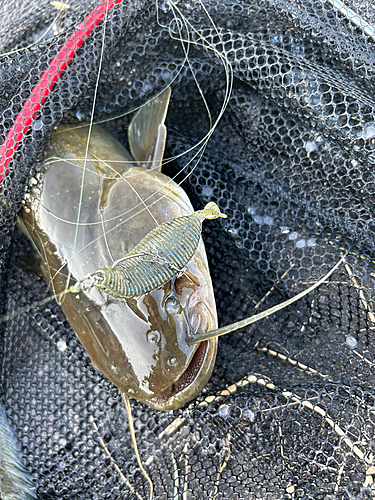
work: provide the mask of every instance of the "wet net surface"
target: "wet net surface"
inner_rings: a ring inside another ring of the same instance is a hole
[[[94,121],[108,120],[102,125],[126,145],[128,115],[118,118],[173,82],[168,124],[167,158],[186,152],[208,133],[210,125],[197,82],[215,119],[226,97],[226,76],[221,55],[231,63],[234,79],[230,101],[195,170],[194,150],[167,164],[164,171],[171,175],[191,173],[184,185],[196,209],[213,199],[228,216],[228,221],[207,223],[203,232],[215,289],[220,325],[225,325],[285,300],[323,276],[347,250],[345,260],[328,282],[302,300],[275,315],[220,340],[216,365],[210,382],[197,400],[178,411],[158,412],[133,401],[133,415],[140,454],[154,484],[156,498],[269,499],[366,499],[374,496],[373,477],[375,388],[374,349],[375,316],[373,309],[375,266],[373,231],[375,124],[374,106],[375,10],[371,2],[312,1],[272,1],[252,2],[117,2],[88,36],[47,97],[6,168],[0,192],[1,315],[49,295],[44,281],[24,270],[18,261],[29,252],[29,246],[15,225],[24,190],[50,136],[59,122],[88,122],[95,102]],[[0,391],[7,415],[21,445],[23,458],[32,476],[40,499],[88,499],[147,498],[149,488],[138,468],[131,443],[125,411],[118,391],[92,365],[55,301],[0,324]],[[93,2],[38,2],[13,2],[1,7],[0,42],[2,57],[0,77],[0,133],[3,141],[35,84],[65,41],[97,4]]]

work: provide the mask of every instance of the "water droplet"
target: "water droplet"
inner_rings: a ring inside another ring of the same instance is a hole
[[[148,341],[156,343],[160,339],[160,335],[159,332],[155,331],[152,331],[147,334],[147,339]]]
[[[248,206],[247,211],[250,215],[255,215],[257,210],[257,207],[249,207]]]
[[[85,114],[83,112],[79,111],[76,114],[76,118],[80,121],[84,120],[85,116]]]
[[[225,405],[222,405],[218,408],[217,413],[220,417],[224,418],[228,417],[229,413],[229,406],[224,404]]]
[[[310,153],[316,150],[318,146],[317,143],[313,140],[311,141],[306,142],[305,147],[306,151],[309,153]]]
[[[162,71],[162,77],[167,81],[169,81],[170,80],[172,76],[171,77],[171,72],[166,68],[165,67]]]
[[[316,242],[315,238],[311,238],[307,240],[307,246],[311,247],[316,246],[317,243]]]
[[[180,303],[176,297],[172,296],[165,301],[165,309],[168,313],[175,314],[180,312]]]
[[[42,121],[41,120],[37,120],[34,124],[33,128],[36,130],[40,130],[42,129],[44,125]]]
[[[255,420],[255,416],[254,412],[248,409],[247,409],[242,412],[242,418],[251,422],[253,422]]]
[[[346,338],[346,344],[353,349],[357,347],[358,343],[356,339],[351,335],[348,335]]]
[[[299,248],[304,248],[306,245],[306,241],[305,239],[301,239],[296,242],[296,247]]]
[[[168,359],[167,364],[172,367],[177,365],[178,361],[177,358],[173,357],[172,357]]]
[[[333,116],[329,116],[326,118],[326,122],[327,126],[332,127],[336,124],[336,118]]]
[[[213,192],[213,191],[212,187],[208,186],[204,186],[206,187],[203,187],[202,191],[203,195],[205,195],[207,197],[211,197]]]
[[[266,224],[270,226],[273,225],[274,218],[269,216],[265,216],[264,219],[264,224]]]
[[[313,94],[310,99],[310,103],[312,106],[316,106],[316,105],[320,104],[321,100],[321,98],[319,94]]]
[[[254,221],[258,224],[262,224],[263,222],[263,217],[259,215],[255,215],[254,217]]]
[[[167,1],[163,1],[161,4],[160,8],[165,12],[168,12],[170,8],[169,3]]]
[[[298,233],[296,232],[291,232],[290,234],[289,232],[288,239],[291,240],[296,240],[298,237]]]
[[[147,82],[144,82],[143,85],[143,91],[144,93],[148,93],[152,91],[153,89],[152,85]]]
[[[375,123],[373,122],[371,122],[367,124],[366,125],[364,128],[364,138],[366,139],[370,139],[374,137],[375,137]]]
[[[67,442],[66,438],[62,437],[61,436],[58,440],[58,444],[62,447],[65,447],[67,443]]]
[[[63,352],[67,349],[67,345],[65,341],[63,340],[59,340],[56,345],[58,350],[61,352]]]

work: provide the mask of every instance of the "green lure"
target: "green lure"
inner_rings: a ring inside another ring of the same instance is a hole
[[[97,288],[112,296],[123,298],[129,298],[138,297],[161,287],[176,276],[184,274],[185,268],[197,249],[201,235],[203,219],[226,218],[226,215],[221,213],[219,207],[213,202],[209,202],[203,210],[197,211],[190,215],[175,218],[160,225],[151,231],[124,257],[115,262],[111,267],[98,270],[92,277]]]

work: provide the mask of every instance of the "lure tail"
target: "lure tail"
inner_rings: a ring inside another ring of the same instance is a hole
[[[208,220],[219,218],[227,218],[227,214],[221,213],[220,209],[217,204],[213,202],[209,202],[204,208],[204,209],[197,212],[195,213],[198,214],[202,214],[202,219],[210,219]]]

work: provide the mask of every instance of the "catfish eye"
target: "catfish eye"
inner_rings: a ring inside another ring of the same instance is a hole
[[[169,313],[173,314],[174,313],[179,313],[180,311],[180,303],[176,297],[172,296],[170,296],[165,302],[165,310]]]

